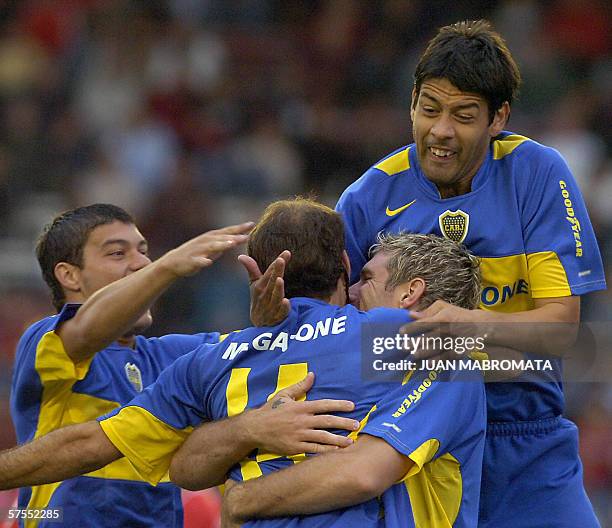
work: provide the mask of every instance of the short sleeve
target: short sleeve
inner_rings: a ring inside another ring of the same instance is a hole
[[[162,372],[158,380],[126,405],[100,418],[100,425],[109,439],[126,457],[137,472],[146,480],[152,484],[157,484],[168,470],[174,453],[182,444],[195,426],[206,420],[205,409],[206,389],[208,385],[205,368],[207,347],[203,346],[180,358]]]
[[[381,438],[399,452],[411,459],[414,464],[404,479],[418,473],[426,463],[449,451],[467,435],[485,435],[486,409],[483,382],[479,375],[470,374],[470,380],[460,379],[450,380],[435,370],[429,371],[416,371],[409,381],[396,389],[383,399],[371,415],[362,433]]]
[[[543,298],[579,295],[605,288],[605,282],[600,252],[582,195],[565,161],[554,149],[543,148],[531,161],[531,171],[534,175],[526,192],[521,210],[530,286],[533,298]]]
[[[56,332],[60,325],[74,317],[81,305],[77,304],[66,304],[58,315],[53,324],[49,329],[40,339],[36,345],[35,368],[44,387],[59,382],[63,386],[67,382],[72,383],[84,379],[93,360],[93,356],[79,363],[75,363],[66,352],[63,342]]]

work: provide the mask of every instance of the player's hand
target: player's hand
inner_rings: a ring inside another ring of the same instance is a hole
[[[238,259],[245,268],[249,276],[251,301],[250,310],[250,317],[253,324],[258,327],[267,326],[272,326],[279,323],[288,316],[290,308],[290,301],[284,297],[284,283],[283,276],[285,268],[291,257],[291,252],[283,251],[269,266],[263,276],[256,261],[247,255],[240,255]]]
[[[413,359],[420,360],[435,357],[439,359],[454,359],[462,357],[472,351],[449,346],[448,338],[452,339],[459,338],[469,339],[470,344],[477,339],[479,343],[486,341],[488,325],[483,317],[484,313],[480,310],[471,310],[455,306],[442,300],[437,300],[433,304],[423,311],[411,311],[410,315],[416,321],[400,327],[400,332],[417,337],[423,336],[422,345],[411,351]],[[425,346],[426,343],[443,343],[445,346]],[[457,341],[457,344],[465,342]]]
[[[229,478],[224,485],[225,488],[223,497],[221,513],[221,521],[220,528],[236,528],[240,527],[242,523],[232,516],[231,512],[234,511],[236,506],[234,496],[231,491],[235,486],[240,485],[235,481]]]
[[[259,446],[260,452],[289,456],[302,453],[322,453],[352,444],[352,440],[344,436],[330,433],[324,429],[341,429],[353,432],[359,428],[359,422],[349,418],[334,416],[329,413],[349,412],[355,408],[351,401],[326,399],[309,401],[296,401],[303,398],[314,383],[314,373],[309,373],[303,380],[279,392],[263,406],[256,410],[248,411],[250,423],[250,432],[254,444]]]
[[[241,224],[230,226],[220,229],[207,232],[192,239],[165,254],[157,260],[155,264],[164,268],[179,277],[189,276],[209,266],[225,252],[247,241],[248,235],[254,226],[253,221]]]

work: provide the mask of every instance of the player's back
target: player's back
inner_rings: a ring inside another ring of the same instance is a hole
[[[362,339],[373,330],[364,333],[364,325],[378,325],[381,333],[394,333],[410,319],[405,310],[381,308],[364,313],[349,305],[344,307],[334,306],[315,299],[298,298],[293,300],[291,314],[283,323],[271,329],[253,328],[230,336],[218,349],[224,349],[221,360],[229,364],[218,373],[209,393],[209,416],[214,420],[237,414],[244,410],[264,404],[272,394],[304,378],[308,372],[315,372],[315,384],[306,397],[310,400],[328,398],[352,400],[356,409],[345,415],[361,421],[381,398],[399,384],[382,381],[368,381],[363,379],[361,368]],[[313,516],[262,521],[266,526],[376,526],[379,518],[379,502],[374,500],[359,506]],[[267,453],[254,453],[232,470],[231,477],[237,480],[248,480],[280,469],[303,459],[304,455],[286,458]]]
[[[215,346],[217,357],[213,359],[215,367],[221,366],[208,391],[207,415],[214,420],[238,414],[248,408],[258,407],[279,391],[301,380],[310,372],[315,373],[315,384],[306,397],[310,400],[326,398],[352,400],[356,408],[346,415],[358,420],[363,419],[377,401],[397,384],[381,380],[367,380],[362,376],[361,363],[362,338],[372,334],[371,325],[376,325],[376,332],[396,333],[401,325],[411,320],[405,310],[381,308],[362,313],[351,305],[339,307],[311,298],[293,298],[291,314],[284,322],[272,328],[252,328],[230,335],[223,344]],[[277,466],[266,462],[259,464],[266,474],[266,468]],[[242,477],[251,478],[256,475],[244,471]],[[367,324],[369,331],[363,332]]]

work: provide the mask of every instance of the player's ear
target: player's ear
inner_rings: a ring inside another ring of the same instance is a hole
[[[350,260],[346,251],[347,250],[343,250],[342,255],[342,263],[345,268],[347,272],[348,277],[352,276],[351,275],[351,269]]]
[[[414,86],[412,92],[411,98],[410,113],[411,120],[414,121],[415,110],[417,102],[418,95],[416,90],[416,86]]]
[[[399,286],[400,292],[400,307],[406,309],[412,309],[417,307],[425,292],[426,288],[425,281],[421,278],[417,277]]]
[[[80,281],[80,269],[75,265],[65,262],[60,262],[55,265],[54,272],[55,277],[62,287],[63,288],[68,291],[77,292],[81,290]]]
[[[510,112],[510,105],[506,100],[501,106],[495,113],[492,121],[489,127],[489,134],[492,138],[497,136],[504,130],[509,118]]]

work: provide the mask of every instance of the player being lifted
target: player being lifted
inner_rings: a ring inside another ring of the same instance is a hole
[[[487,336],[487,343],[538,354],[556,355],[575,338],[575,325],[580,319],[580,295],[605,288],[601,257],[581,194],[567,165],[557,151],[505,129],[520,82],[520,72],[503,39],[483,21],[460,22],[440,29],[428,45],[416,67],[412,93],[411,116],[415,143],[400,148],[375,164],[343,193],[337,206],[347,225],[347,249],[353,269],[353,282],[379,232],[403,231],[438,234],[463,243],[482,259],[483,286],[480,310],[468,310],[440,301],[413,316],[425,323],[476,323]],[[575,425],[562,417],[565,404],[558,370],[551,382],[487,383],[488,427],[484,460],[480,526],[494,528],[599,526],[582,483],[582,468],[578,455],[578,434]]]

